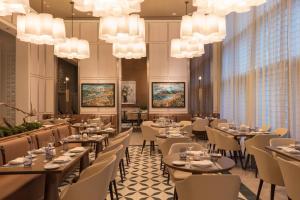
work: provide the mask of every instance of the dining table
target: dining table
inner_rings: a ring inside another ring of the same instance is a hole
[[[299,150],[295,149],[295,147],[289,146],[287,147],[292,148],[294,148],[295,152],[289,152],[285,151],[282,147],[276,147],[266,146],[265,148],[270,151],[275,153],[279,155],[287,158],[294,161],[300,162],[300,147],[299,145]]]
[[[221,156],[212,161],[212,165],[210,166],[206,166],[202,167],[198,166],[194,166],[190,164],[184,165],[176,165],[175,166],[174,161],[181,161],[180,154],[181,153],[176,153],[165,156],[163,159],[163,163],[164,162],[166,166],[172,169],[187,172],[194,174],[216,173],[225,173],[227,172],[235,166],[235,162],[231,159],[223,156]],[[187,163],[188,162],[183,160],[183,161]]]
[[[269,132],[257,132],[250,130],[243,130],[229,129],[215,128],[218,130],[222,132],[232,136],[236,139],[238,139],[244,137],[247,139],[251,138],[259,134],[272,134]]]
[[[51,169],[46,169],[45,166],[50,164],[54,164],[54,159],[64,155],[69,152],[64,152],[62,146],[54,148],[56,153],[54,157],[51,161],[45,161],[45,153],[33,154],[35,155],[32,161],[32,166],[24,166],[23,164],[19,165],[13,165],[7,164],[0,167],[0,175],[4,175],[27,174],[40,174],[45,175],[45,187],[44,200],[55,200],[59,199],[59,193],[58,188],[64,177],[69,173],[74,170],[79,166],[80,172],[89,166],[89,154],[90,148],[85,147],[79,152],[72,156],[70,160],[66,162],[59,164],[58,163],[59,167]]]
[[[175,128],[179,128],[184,126],[183,124],[177,123],[151,123],[151,126],[155,128],[172,128],[170,127]]]
[[[182,134],[177,136],[173,136],[172,134],[166,134],[162,133],[164,134],[159,134],[154,137],[161,139],[174,138],[192,138],[184,134],[187,134],[187,132],[184,133],[180,133]]]

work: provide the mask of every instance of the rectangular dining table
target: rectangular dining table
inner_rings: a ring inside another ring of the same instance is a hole
[[[292,160],[300,162],[300,153],[290,153],[286,152],[283,150],[275,147],[267,146],[265,148],[270,151],[285,157]]]
[[[76,156],[72,157],[72,160],[66,163],[60,165],[60,167],[56,169],[45,169],[44,166],[46,164],[45,159],[45,154],[38,154],[33,160],[32,167],[26,167],[22,165],[14,166],[10,165],[9,167],[5,165],[0,167],[0,175],[28,174],[40,174],[45,175],[46,178],[44,200],[57,200],[59,197],[58,187],[65,176],[66,175],[73,170],[79,165],[80,167],[80,172],[84,169],[89,166],[89,154],[90,148],[86,148],[83,152],[78,153]],[[62,151],[62,147],[56,147],[56,154],[54,158],[63,155],[65,152]]]
[[[257,135],[258,134],[265,134],[270,132],[255,133],[257,132],[248,131],[245,131],[235,130],[235,132],[230,132],[232,131],[224,130],[219,128],[215,128],[218,130],[232,136],[237,139],[238,138],[244,137],[249,138],[251,138]]]

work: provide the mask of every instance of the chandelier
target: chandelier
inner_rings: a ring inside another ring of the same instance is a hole
[[[144,41],[136,41],[138,42],[122,43],[114,43],[113,46],[113,55],[118,58],[133,59],[138,59],[144,57],[146,57],[146,45]]]
[[[53,18],[52,14],[43,13],[43,7],[44,3],[43,0],[41,2],[41,14],[33,13],[29,13],[24,16],[17,16],[17,38],[24,42],[28,42],[36,44],[42,44],[53,45],[65,41],[65,25],[63,19],[59,18]]]
[[[80,10],[78,11],[86,12],[88,11],[93,12],[93,16],[97,17],[112,16],[118,16],[127,15],[131,13],[141,12],[140,11],[141,9],[140,4],[145,0],[73,0],[75,9]]]
[[[225,17],[223,17],[211,14],[203,14],[196,12],[191,16],[186,15],[182,17],[182,18],[180,30],[180,37],[185,39],[190,38],[192,38],[200,40],[205,44],[222,41],[225,37],[226,35],[226,22]]]
[[[21,15],[17,16],[17,38],[21,40],[21,41],[28,42],[36,44],[44,44],[51,45],[56,44],[65,40],[65,27],[63,19],[57,18],[53,18],[53,16],[49,14],[45,13],[38,14],[34,13],[30,13],[22,17]]]
[[[193,5],[198,8],[198,12],[205,13],[210,13],[215,14],[220,16],[224,16],[232,12],[234,12],[241,13],[250,11],[251,7],[254,6],[258,6],[265,3],[267,1],[265,0],[221,0],[223,1],[217,0],[193,0]]]
[[[198,57],[204,54],[204,45],[200,40],[192,39],[172,39],[171,44],[171,57],[178,58],[189,58]]]
[[[121,17],[109,16],[101,18],[100,17],[99,30],[99,39],[103,40],[109,43],[128,42],[133,42],[139,40],[145,41],[145,24],[144,19],[140,18],[138,14],[131,14],[133,15],[119,16]]]
[[[17,13],[24,14],[29,13],[30,9],[29,0],[0,0],[0,16],[3,16],[12,15],[12,13]]]
[[[89,45],[88,41],[79,39],[74,37],[73,36],[73,22],[74,12],[73,7],[74,9],[73,2],[71,2],[72,8],[72,36],[71,38],[67,38],[64,42],[56,44],[54,47],[54,54],[58,57],[72,59],[82,59],[89,58],[90,56],[90,52]]]

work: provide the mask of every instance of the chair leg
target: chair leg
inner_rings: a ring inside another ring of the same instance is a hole
[[[233,152],[229,151],[230,155],[231,160],[233,158],[232,153]]]
[[[113,200],[113,195],[112,182],[110,182],[109,186],[110,196],[111,200]]]
[[[169,186],[170,178],[170,174],[168,172],[167,183]]]
[[[257,194],[256,200],[259,200],[260,195],[261,191],[264,181],[262,180],[260,180],[259,186]]]
[[[121,161],[120,160],[119,167],[121,180],[122,184],[124,180],[123,177],[123,173]]]
[[[270,193],[271,197],[271,198],[269,199],[274,200],[275,195],[275,191],[276,185],[272,184],[271,185],[271,195]]]
[[[247,169],[249,163],[250,157],[250,155],[248,153],[244,167],[244,169]]]
[[[142,151],[141,149],[141,155],[143,152],[144,148],[146,144],[146,140],[143,141]]]
[[[238,152],[234,151],[234,158],[236,165],[237,163],[237,153]]]
[[[113,180],[114,190],[115,188],[116,199],[118,200],[119,199],[118,194],[118,192],[116,182],[117,181]]]
[[[124,159],[122,159],[121,161],[121,165],[123,170],[124,179],[126,176],[126,172],[124,163]]]
[[[239,155],[239,157],[242,169],[244,169],[243,160],[242,151],[238,151]]]
[[[163,156],[161,155],[160,167],[160,171],[163,167]]]
[[[127,162],[130,163],[130,159],[129,148],[127,146],[126,150]]]
[[[178,200],[178,197],[177,192],[175,187],[174,186],[174,191],[173,198],[174,200]]]

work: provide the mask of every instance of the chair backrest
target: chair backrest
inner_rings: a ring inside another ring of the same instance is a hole
[[[126,113],[127,117],[127,120],[137,120],[138,118],[138,114],[136,113],[128,112]]]
[[[192,122],[190,121],[181,121],[178,123],[184,126],[192,125]]]
[[[119,133],[117,136],[112,139],[112,141],[114,141],[124,137],[127,135],[132,133],[133,129],[133,128],[132,126],[129,130]]]
[[[54,138],[55,140],[52,130],[42,130],[44,131],[39,131],[34,134],[37,142],[38,148],[40,148],[47,145],[48,143],[53,142]]]
[[[271,132],[280,136],[284,136],[284,135],[288,134],[288,129],[286,128],[278,128],[274,130]]]
[[[254,155],[258,170],[259,176],[261,179],[268,183],[277,185],[282,186],[284,186],[284,184],[281,172],[279,166],[277,162],[270,153],[265,151],[261,149],[255,148],[257,147],[252,147],[253,155]]]
[[[215,141],[214,133],[212,129],[213,128],[211,128],[207,126],[205,128],[207,133],[208,141],[210,144],[216,144]]]
[[[5,164],[9,161],[14,159],[18,157],[22,157],[28,154],[27,153],[30,149],[30,138],[28,137],[19,137],[21,138],[17,138],[10,140],[6,140],[8,141],[1,142],[0,147],[2,150],[2,154],[3,164]]]
[[[264,147],[269,146],[270,142],[271,139],[279,137],[277,136],[279,135],[269,134],[259,134],[261,135],[257,135],[252,138],[245,141],[245,145],[248,154],[253,155],[252,147],[254,146],[255,147],[261,149],[266,148]]]
[[[217,127],[220,128],[222,127],[229,128],[229,123],[218,123]]]
[[[210,124],[212,128],[217,128],[218,126],[218,124],[223,123],[227,123],[227,120],[225,119],[214,119]]]
[[[209,122],[208,119],[204,119],[198,118],[200,119],[196,119],[192,125],[193,125],[193,131],[205,131],[205,126],[208,126]]]
[[[106,199],[107,195],[107,191],[110,183],[113,170],[113,166],[115,165],[116,160],[116,156],[112,156],[112,157],[98,164],[95,164],[87,168],[82,172],[78,181],[70,186],[65,194],[60,198],[63,200],[87,200],[85,199],[94,200],[102,200]]]
[[[199,151],[203,149],[203,146],[198,143],[191,143],[187,142],[189,143],[176,143],[172,144],[169,150],[168,154],[179,153],[183,151],[183,150],[186,151],[187,149],[187,147],[192,147],[192,150],[195,151]]]
[[[293,139],[289,138],[274,138],[270,139],[270,145],[271,147],[286,146],[291,144],[295,144],[297,142]]]
[[[197,200],[201,199],[210,200],[237,200],[240,189],[241,180],[240,180],[239,176],[235,175],[193,175],[181,181],[178,181],[174,184],[176,185],[176,189],[179,199],[184,200]],[[197,186],[196,188],[195,190],[195,186]]]
[[[144,140],[151,141],[155,141],[156,137],[156,135],[160,134],[159,133],[159,130],[150,126],[151,125],[145,125],[144,122],[141,126],[142,134]]]
[[[212,129],[216,145],[217,149],[224,150],[229,150],[236,151],[240,150],[240,146],[237,141],[238,140],[235,140],[233,136],[230,136],[225,133],[223,133],[220,131],[216,129]]]
[[[284,181],[288,196],[292,199],[296,199],[294,200],[300,199],[299,181],[300,179],[300,165],[299,163],[297,164],[293,162],[288,161],[279,157],[278,156],[277,160],[279,164],[283,177]]]
[[[184,126],[181,128],[180,129],[180,130],[188,133],[191,134],[193,129],[192,122],[190,121],[180,121],[179,123]]]
[[[173,144],[178,143],[187,143],[193,141],[189,138],[183,137],[185,138],[169,138],[165,139],[165,140],[161,145],[161,151],[163,156],[169,155],[168,154],[170,149]]]
[[[71,131],[69,126],[67,125],[63,126],[61,126],[57,128],[60,140],[61,139],[65,138],[71,135]]]

